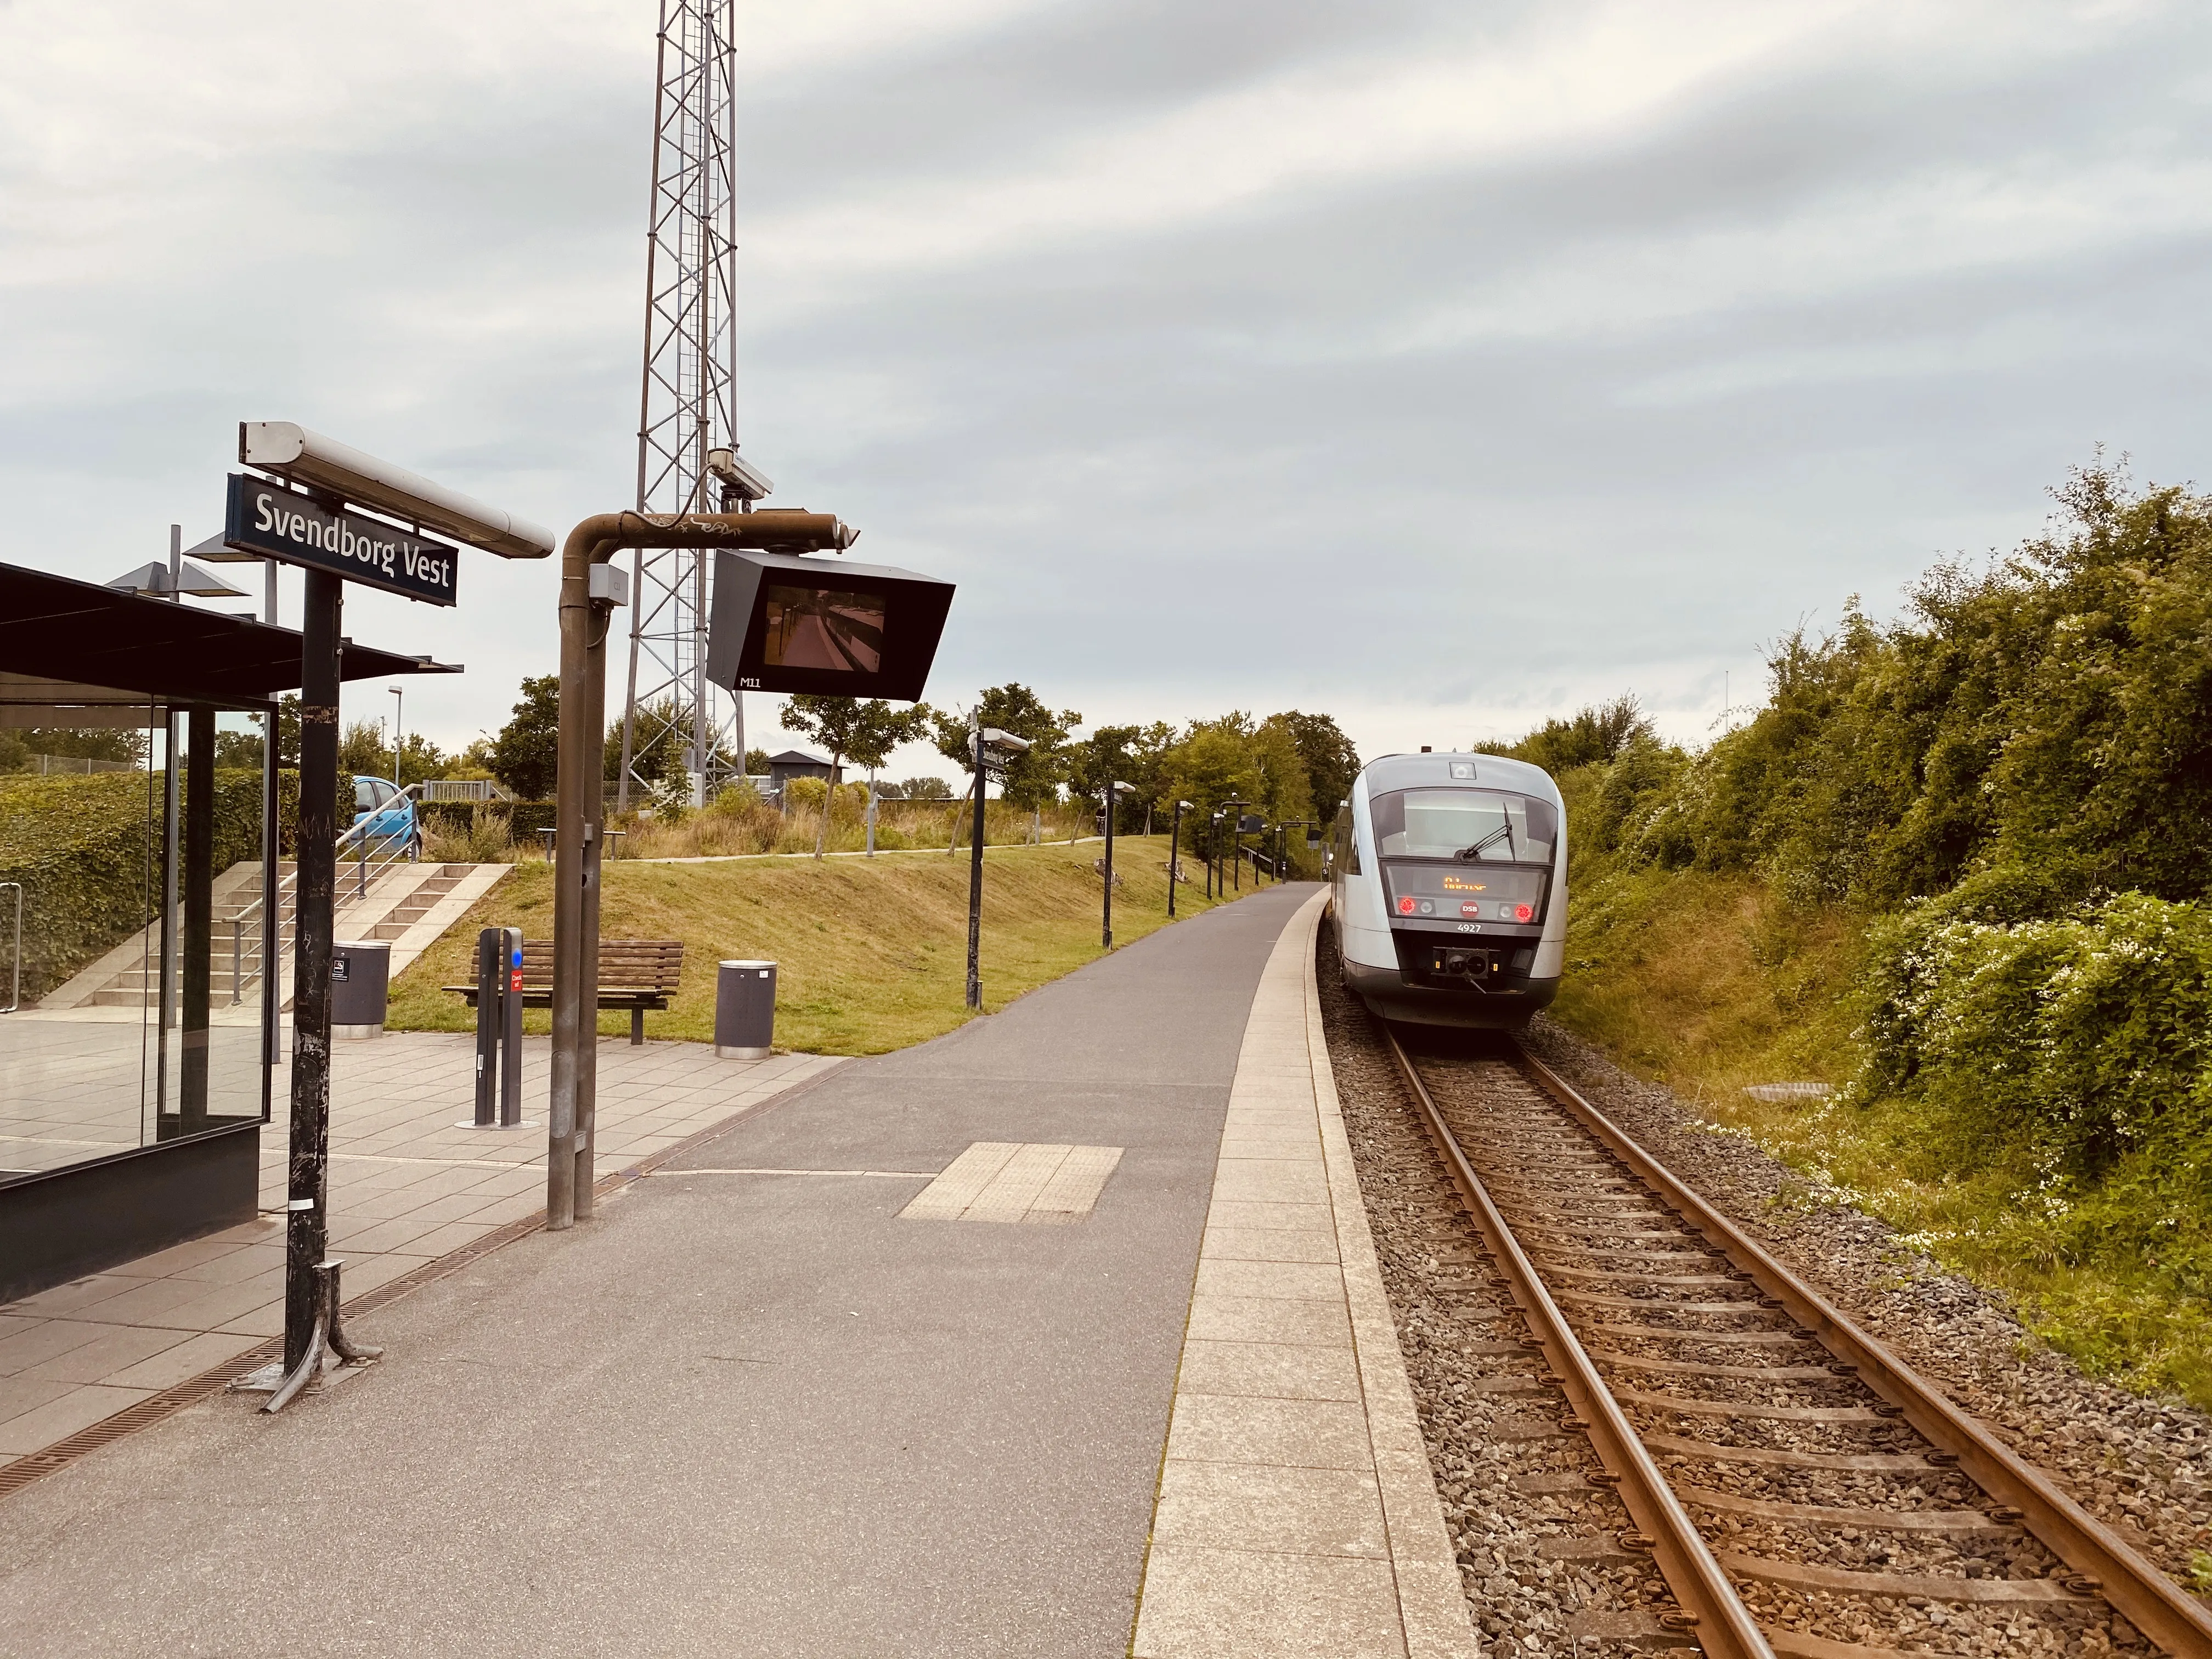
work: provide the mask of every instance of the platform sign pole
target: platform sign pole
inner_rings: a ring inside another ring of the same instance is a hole
[[[982,893],[986,768],[984,736],[979,711],[974,731],[974,799],[966,987],[965,1002],[969,1008],[980,1010],[981,1004],[980,977],[980,927]]]
[[[293,1054],[288,1178],[284,1371],[298,1370],[318,1332],[319,1273],[328,1244],[327,1171],[331,1053],[331,978],[334,927],[342,578],[313,568],[307,571],[302,641]]]

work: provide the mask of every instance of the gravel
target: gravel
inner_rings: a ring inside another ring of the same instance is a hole
[[[1583,1436],[1561,1428],[1565,1402],[1522,1343],[1526,1328],[1496,1302],[1490,1261],[1462,1213],[1364,1010],[1343,992],[1324,942],[1320,988],[1347,1128],[1471,1613],[1492,1655],[1594,1651],[1622,1640],[1645,1651],[1678,1651],[1656,1615],[1674,1603],[1647,1556],[1617,1541],[1629,1521],[1613,1496],[1584,1479],[1597,1468]],[[1996,1301],[1905,1247],[1882,1224],[1814,1191],[1741,1135],[1704,1121],[1665,1089],[1632,1079],[1569,1034],[1540,1021],[1528,1044],[1657,1157],[1965,1407],[1980,1416],[2184,1583],[2195,1553],[2211,1546],[2212,1424],[2178,1402],[2142,1401],[2084,1377],[2062,1358],[2036,1346]],[[1839,1638],[1954,1654],[2094,1653],[2140,1640],[2094,1613],[1879,1601],[1753,1582],[1743,1589],[1762,1622]],[[2060,1568],[2028,1539],[1821,1532],[1771,1521],[1719,1516],[1714,1547],[1740,1554],[1937,1577],[2039,1577]],[[1729,1271],[1620,1234],[1633,1188],[1570,1197],[1571,1141],[1547,1146],[1532,1121],[1530,1149],[1499,1181],[1559,1217],[1530,1246],[1560,1266],[1630,1272],[1659,1260],[1674,1273]],[[1801,1502],[1972,1507],[1979,1494],[1955,1474],[1789,1470],[1703,1459],[1676,1476],[1745,1495]],[[1754,1416],[1687,1419],[1632,1407],[1640,1427],[1748,1447],[1887,1451],[1881,1431]],[[1817,1389],[1714,1380],[1707,1396],[1766,1406],[1844,1403]],[[1780,1330],[1761,1364],[1799,1364],[1818,1354]],[[1686,1310],[1663,1322],[1720,1333],[1743,1322]],[[1634,1352],[1635,1337],[1606,1338],[1601,1312],[1585,1339]],[[1682,1287],[1685,1300],[1727,1301],[1728,1289]],[[1715,1347],[1711,1358],[1741,1364],[1742,1350]],[[1893,1449],[1909,1454],[1919,1443],[1905,1431]]]
[[[1540,1017],[1526,1044],[1650,1152],[1954,1401],[1996,1430],[2020,1455],[2057,1477],[2072,1496],[2186,1587],[2193,1561],[2212,1551],[2212,1419],[2175,1399],[2137,1396],[2083,1374],[2069,1359],[2035,1340],[1998,1297],[1942,1268],[1879,1220],[1818,1190],[1739,1133],[1710,1123],[1665,1087],[1633,1078],[1613,1065],[1596,1048]]]

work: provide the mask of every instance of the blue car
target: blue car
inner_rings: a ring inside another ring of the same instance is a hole
[[[355,775],[355,827],[370,841],[404,848],[410,859],[421,857],[422,833],[415,800],[386,780],[377,776]]]

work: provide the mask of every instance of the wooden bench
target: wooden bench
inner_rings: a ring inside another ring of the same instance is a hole
[[[631,1011],[631,1043],[644,1042],[643,1013],[647,1009],[665,1010],[679,986],[684,946],[680,940],[603,939],[599,945],[599,1007],[626,1007]],[[526,1007],[550,1006],[554,943],[549,939],[526,939],[523,948],[523,1003]],[[443,989],[463,996],[472,1009],[477,1003],[477,987],[471,985],[447,985]]]

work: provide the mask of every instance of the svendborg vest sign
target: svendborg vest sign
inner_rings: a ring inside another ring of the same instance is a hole
[[[453,606],[457,597],[458,548],[424,538],[380,520],[322,508],[307,497],[261,480],[233,474],[229,477],[224,545],[233,550],[328,571],[350,581],[434,605]]]

